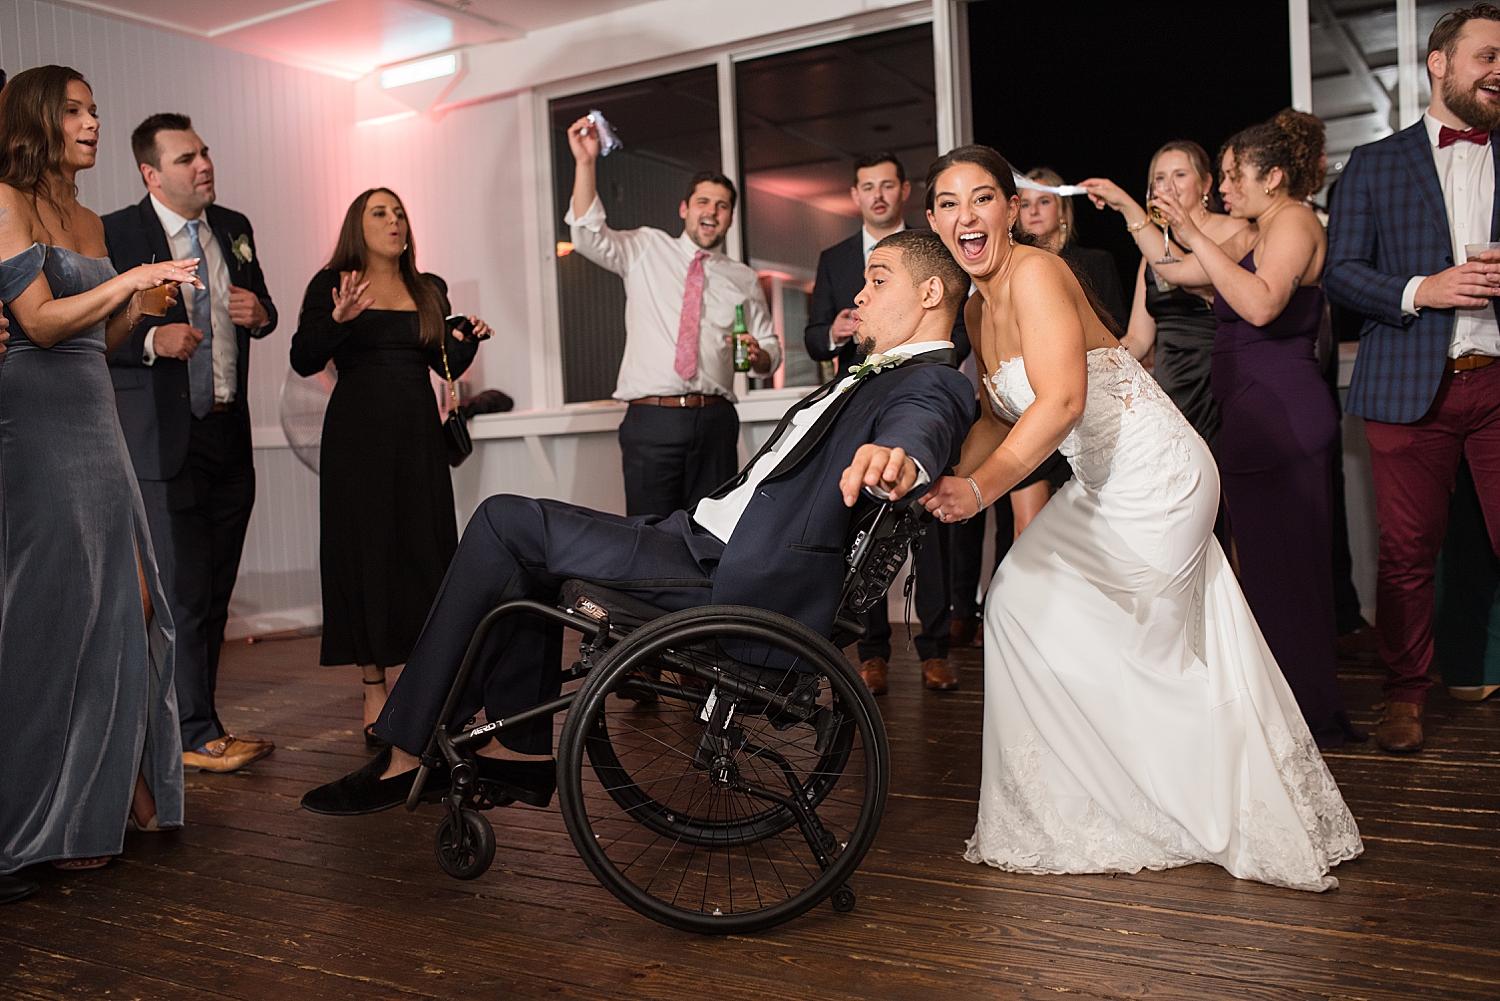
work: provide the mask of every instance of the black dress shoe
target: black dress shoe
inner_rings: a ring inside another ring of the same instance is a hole
[[[505,799],[543,808],[549,805],[556,786],[556,761],[501,759],[477,755],[479,782],[496,789]],[[490,796],[500,806],[502,797]]]
[[[309,791],[301,800],[302,807],[314,813],[337,816],[355,816],[381,812],[405,803],[418,769],[382,780],[380,776],[390,766],[391,750],[386,748],[365,766],[339,779]],[[425,784],[422,796],[423,803],[436,801],[446,794],[450,785],[447,768],[430,774]]]
[[[0,875],[0,904],[7,904],[22,900],[30,896],[40,888],[38,883],[9,875]]]

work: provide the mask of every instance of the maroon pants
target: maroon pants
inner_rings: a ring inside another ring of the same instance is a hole
[[[1389,700],[1422,703],[1432,682],[1428,675],[1434,654],[1434,590],[1436,561],[1444,539],[1459,459],[1466,456],[1475,481],[1492,546],[1500,555],[1500,362],[1483,368],[1444,376],[1429,411],[1418,421],[1406,425],[1366,421],[1379,529],[1379,555],[1376,608],[1380,651],[1387,666],[1386,695]]]

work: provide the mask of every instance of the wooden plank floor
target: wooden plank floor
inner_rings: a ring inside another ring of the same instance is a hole
[[[430,851],[439,808],[346,819],[316,817],[297,807],[304,790],[357,768],[366,758],[358,733],[360,688],[355,671],[318,668],[316,639],[226,646],[220,681],[220,710],[231,729],[277,740],[277,753],[240,774],[188,776],[188,828],[169,834],[128,834],[124,856],[102,872],[63,875],[43,865],[28,872],[45,885],[32,900],[0,909],[0,997],[21,999],[98,998],[207,999],[586,998],[847,999],[1022,998],[1281,999],[1494,999],[1500,996],[1500,703],[1458,704],[1437,687],[1429,704],[1429,748],[1417,757],[1394,758],[1364,744],[1328,756],[1360,825],[1367,853],[1337,870],[1342,888],[1319,896],[1242,882],[1209,865],[1133,876],[1043,877],[1009,874],[961,861],[962,843],[971,831],[979,774],[983,675],[977,650],[957,654],[964,688],[944,695],[922,691],[913,654],[899,653],[883,708],[894,749],[892,794],[880,837],[856,878],[859,907],[841,916],[825,905],[792,924],[752,938],[711,939],[671,931],[634,914],[596,884],[574,852],[557,811],[519,807],[491,812],[500,846],[491,872],[469,884],[442,875]],[[1356,720],[1370,726],[1380,691],[1377,664],[1345,660],[1345,692]]]

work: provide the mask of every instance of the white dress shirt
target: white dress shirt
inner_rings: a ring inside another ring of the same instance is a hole
[[[626,343],[613,398],[624,401],[654,396],[717,395],[734,401],[732,335],[736,305],[743,305],[747,330],[770,356],[772,373],[781,363],[781,347],[755,270],[714,250],[703,262],[703,292],[697,368],[694,378],[684,381],[675,370],[677,342],[688,269],[699,248],[685,232],[677,238],[650,226],[621,232],[608,228],[602,203],[598,196],[580,219],[569,209],[564,220],[570,227],[574,248],[589,260],[623,277],[627,296],[625,312]]]
[[[705,498],[699,502],[692,515],[693,521],[725,543],[729,541],[738,523],[760,484],[769,476],[786,454],[790,452],[839,396],[848,391],[856,383],[856,375],[845,375],[833,391],[821,400],[795,414],[782,437],[754,462],[744,482],[721,499]],[[899,345],[884,354],[911,356],[939,349],[951,349],[955,346],[948,340]],[[919,461],[913,458],[918,474],[913,490],[918,489],[930,482],[930,477]]]
[[[1483,146],[1460,139],[1444,149],[1438,148],[1441,123],[1429,114],[1423,115],[1445,204],[1453,247],[1453,261],[1463,263],[1467,258],[1465,245],[1490,242],[1495,180],[1492,144],[1487,141]],[[1454,327],[1447,356],[1454,359],[1470,354],[1500,356],[1500,330],[1492,304],[1476,309],[1456,309]],[[1415,298],[1418,286],[1429,276],[1414,276],[1403,290],[1402,309],[1405,314],[1416,315]]]
[[[235,327],[229,316],[229,272],[218,242],[209,226],[204,213],[200,213],[199,239],[204,258],[199,267],[200,274],[205,276],[211,298],[212,347],[214,402],[227,404],[235,401],[237,386],[237,348]],[[187,227],[189,221],[161,203],[153,194],[150,201],[165,231],[173,260],[189,257],[190,238]],[[193,298],[201,292],[194,287],[183,283],[177,291],[187,314],[191,318]],[[155,362],[154,337],[157,327],[148,330],[144,340],[143,362],[148,366]]]
[[[862,242],[863,262],[867,266],[871,252],[879,240],[870,233],[866,227],[861,226],[860,233]],[[848,341],[839,342],[834,339],[830,328],[829,341],[830,350],[838,351]],[[893,233],[907,229],[903,221]]]

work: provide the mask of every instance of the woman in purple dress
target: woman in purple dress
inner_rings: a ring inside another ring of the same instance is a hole
[[[1152,264],[1155,270],[1173,284],[1215,286],[1214,312],[1219,322],[1212,355],[1211,386],[1222,417],[1217,458],[1245,595],[1320,747],[1340,747],[1346,739],[1363,739],[1348,723],[1336,677],[1336,629],[1331,558],[1332,464],[1339,459],[1339,420],[1315,359],[1315,343],[1325,303],[1319,282],[1328,247],[1324,228],[1304,200],[1321,187],[1324,171],[1322,123],[1313,116],[1288,110],[1231,138],[1222,151],[1221,193],[1230,215],[1257,221],[1221,245],[1207,238],[1169,190],[1153,200],[1183,247],[1194,252],[1177,264]]]

